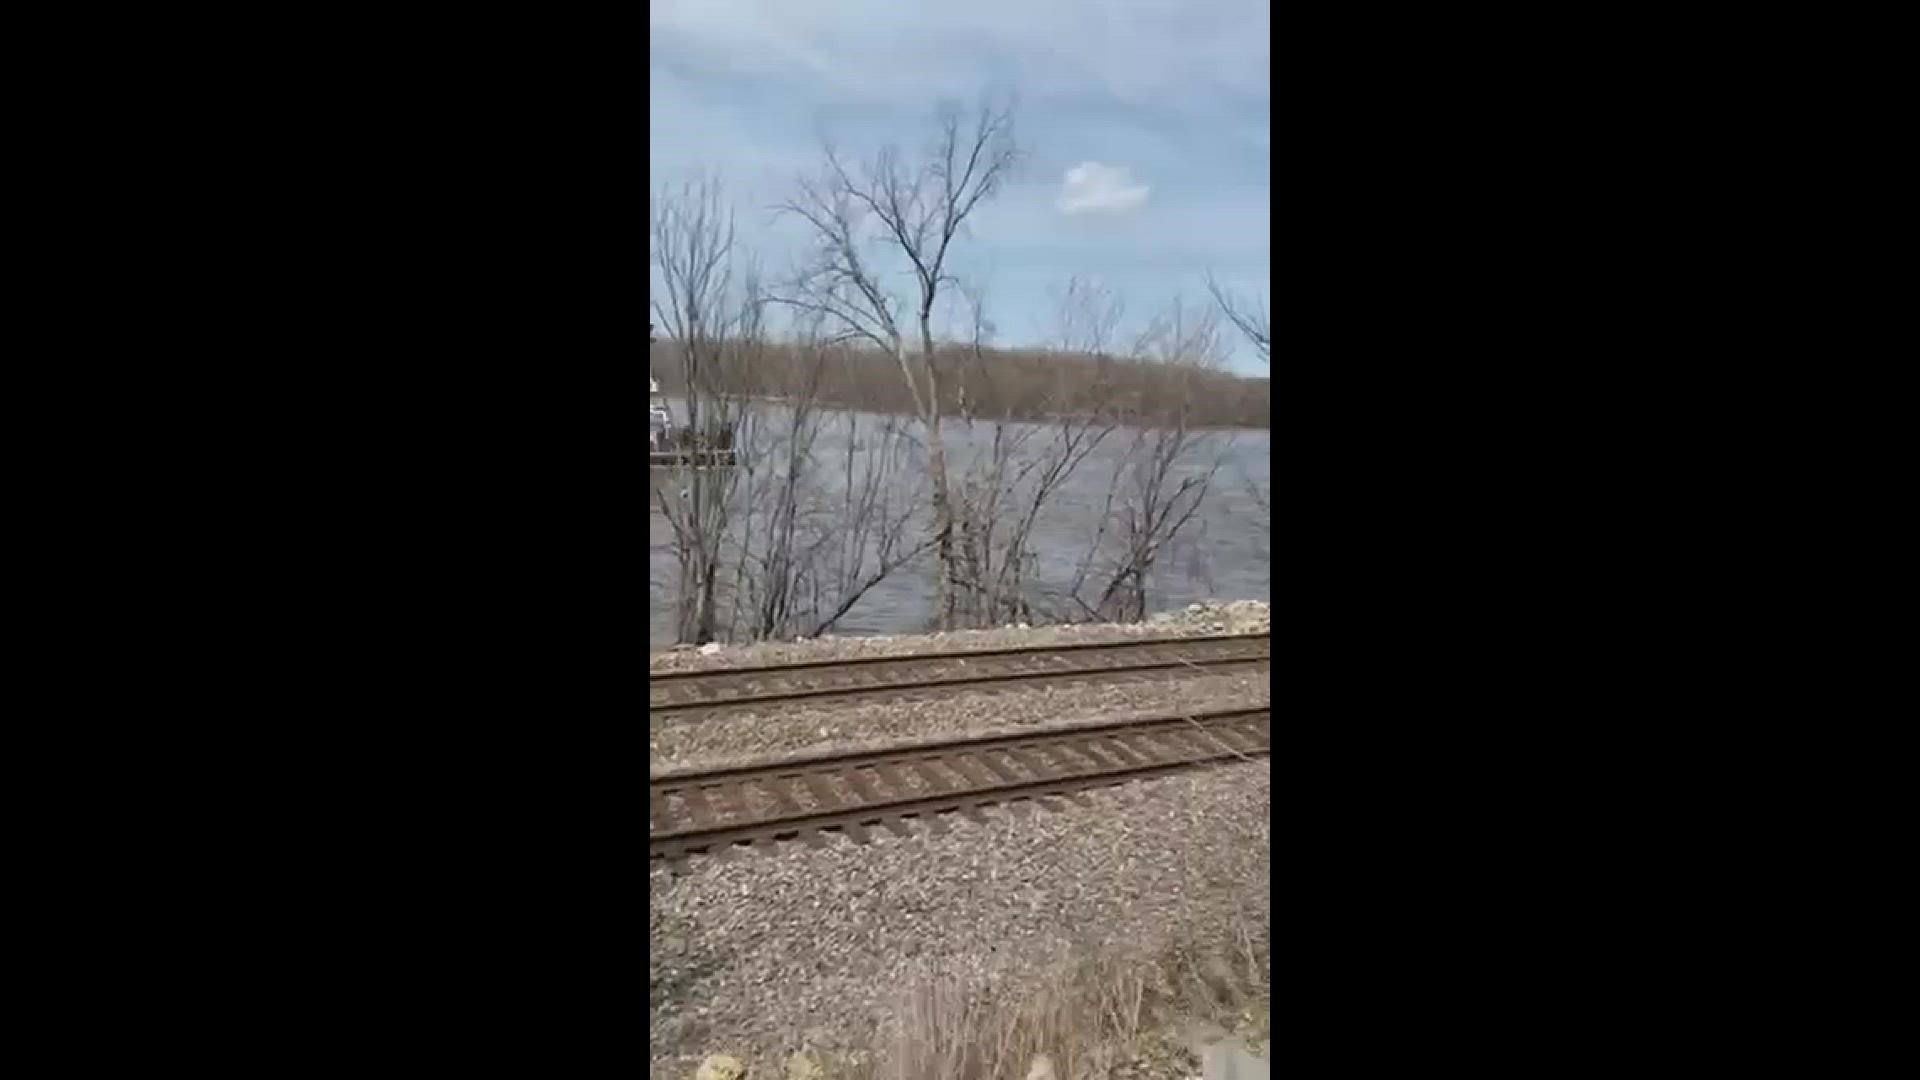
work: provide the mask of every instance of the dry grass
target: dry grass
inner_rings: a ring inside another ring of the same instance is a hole
[[[1199,1064],[1184,1035],[1198,1027],[1230,1032],[1263,1050],[1271,991],[1267,931],[1241,924],[1237,955],[1143,957],[1113,953],[1085,956],[1015,994],[995,987],[967,988],[962,981],[929,973],[906,988],[887,1027],[889,1035],[878,1054],[828,1062],[825,1075],[843,1080],[1028,1080],[1037,1060],[1045,1056],[1057,1080],[1181,1077],[1196,1074]]]
[[[783,1078],[788,1056],[803,1048],[836,1067],[827,1080],[893,1080],[944,1058],[978,1076],[1000,1071],[1023,1080],[1030,1062],[1011,1062],[1017,1053],[1048,1045],[1062,1080],[1111,1059],[1110,1080],[1185,1079],[1197,1070],[1139,1068],[1127,1058],[1176,1057],[1167,1029],[1190,1021],[1241,1029],[1234,1005],[1264,999],[1271,918],[1271,769],[1264,759],[1091,791],[1088,806],[1023,816],[993,809],[978,821],[952,820],[944,832],[897,837],[881,829],[865,844],[797,845],[748,858],[700,860],[649,870],[650,1074],[686,1080],[705,1055],[726,1052],[753,1066],[755,1077]],[[1144,1028],[1138,1047],[1125,1039]]]

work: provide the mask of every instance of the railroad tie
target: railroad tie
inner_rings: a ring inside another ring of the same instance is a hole
[[[1270,635],[1225,635],[1208,638],[1095,643],[1018,649],[982,650],[912,657],[866,657],[763,667],[655,674],[649,695],[651,706],[662,711],[739,709],[756,712],[770,702],[828,695],[873,695],[890,697],[967,689],[988,691],[1035,683],[1164,676],[1169,668],[1184,667],[1199,671],[1269,661]]]
[[[871,805],[886,801],[886,796],[881,792],[875,777],[871,771],[863,768],[854,768],[843,773],[849,784],[866,804]]]
[[[803,812],[788,790],[789,777],[775,777],[762,782],[761,789],[767,793],[774,804],[777,812],[784,816],[798,816]]]
[[[863,751],[673,775],[650,787],[650,855],[655,859],[700,855],[729,859],[751,856],[755,844],[779,851],[790,841],[817,848],[828,843],[825,833],[837,832],[853,844],[870,844],[879,829],[903,839],[914,836],[916,820],[929,833],[947,832],[949,812],[976,825],[989,825],[988,807],[1023,823],[1040,814],[1099,809],[1083,792],[1268,753],[1270,713],[1262,707],[1115,721],[1013,734],[973,735],[905,748]],[[1136,787],[1119,798],[1130,804],[1150,789]]]
[[[931,781],[912,768],[913,762],[890,762],[877,765],[875,770],[890,788],[904,795],[924,789],[931,790],[934,786]],[[914,777],[921,777],[924,782],[918,788],[910,782],[909,774]]]
[[[744,803],[736,803],[731,785],[716,785],[709,786],[704,792],[708,805],[716,815],[716,819],[724,822],[735,818],[739,810],[743,809]]]
[[[689,785],[680,792],[689,817],[698,825],[710,825],[718,823],[718,818],[708,805],[703,790],[697,785]]]
[[[969,756],[967,760],[994,777],[997,782],[1011,783],[1019,781],[1018,775],[1008,766],[992,759],[993,750],[989,750],[978,754]]]
[[[816,772],[810,772],[803,775],[802,780],[820,804],[821,808],[837,808],[844,805],[839,795],[826,781],[825,777]]]

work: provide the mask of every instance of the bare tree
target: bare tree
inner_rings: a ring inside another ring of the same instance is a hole
[[[1240,301],[1223,288],[1209,275],[1209,291],[1219,309],[1253,346],[1262,363],[1270,365],[1270,335],[1267,308],[1264,300]],[[1270,524],[1271,518],[1269,488],[1255,482],[1243,473],[1241,480],[1247,493],[1258,507],[1262,521]]]
[[[750,276],[743,289],[735,289],[734,224],[718,181],[705,179],[662,191],[652,200],[650,230],[655,289],[651,305],[683,373],[686,416],[681,445],[687,455],[686,467],[649,478],[657,501],[673,532],[673,550],[678,567],[677,640],[703,644],[715,637],[721,550],[727,529],[734,472],[702,467],[702,452],[728,445],[745,400],[736,390],[741,380],[727,368],[739,366],[742,343],[759,340],[761,300]]]
[[[1085,549],[1065,594],[1088,618],[1123,622],[1143,619],[1149,603],[1151,573],[1198,512],[1223,461],[1210,436],[1191,426],[1200,375],[1220,363],[1221,345],[1216,314],[1192,315],[1177,299],[1167,313],[1150,324],[1135,344],[1134,358],[1154,364],[1161,375],[1152,398],[1128,418],[1133,437],[1113,465],[1094,537]]]
[[[936,137],[919,163],[908,162],[894,146],[883,149],[870,161],[853,167],[829,144],[823,174],[800,181],[798,194],[781,208],[807,222],[815,237],[815,257],[779,300],[799,310],[823,316],[835,327],[839,339],[868,342],[894,357],[918,420],[924,426],[932,505],[931,534],[941,560],[939,622],[948,629],[956,624],[963,575],[943,436],[941,379],[932,326],[933,311],[943,287],[955,281],[947,266],[952,245],[977,207],[1000,189],[1016,159],[1011,105],[982,104],[969,120],[951,106],[939,112]],[[868,260],[876,250],[907,265],[910,286],[904,295],[895,295],[884,268]]]
[[[1005,414],[991,418],[987,449],[969,464],[956,512],[963,614],[973,623],[989,625],[1034,618],[1036,600],[1042,589],[1038,543],[1044,512],[1087,459],[1118,427],[1118,415],[1110,398],[1114,358],[1109,349],[1124,307],[1112,292],[1073,278],[1057,300],[1057,326],[1053,346],[1059,353],[1092,360],[1090,379],[1066,389],[1055,389],[1034,405],[1052,417],[1044,422],[1014,422]],[[986,397],[999,400],[984,353],[985,323],[981,298],[971,296],[975,325],[969,366]],[[975,415],[963,416],[970,430],[975,427]]]
[[[779,406],[754,411],[743,429],[740,469],[746,513],[740,517],[734,539],[734,601],[731,628],[748,639],[818,635],[831,629],[876,587],[927,549],[933,539],[911,540],[908,527],[925,506],[903,432],[893,417],[882,417],[876,428],[853,412],[830,414],[819,406],[818,391],[832,365],[845,362],[845,352],[812,339],[801,345],[800,379]]]

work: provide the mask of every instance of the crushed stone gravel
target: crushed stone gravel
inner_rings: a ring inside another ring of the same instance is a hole
[[[839,638],[831,636],[793,642],[767,642],[736,646],[678,646],[649,654],[650,672],[712,670],[763,665],[874,656],[912,656],[930,652],[951,652],[1106,642],[1123,642],[1145,638],[1270,633],[1270,606],[1266,601],[1238,600],[1197,603],[1179,611],[1156,615],[1141,624],[1071,624],[1035,627],[1013,626],[997,629],[914,635],[891,635]]]
[[[834,749],[866,749],[950,737],[1162,714],[1263,705],[1269,702],[1269,671],[1258,670],[1229,673],[1180,675],[1154,682],[1067,685],[991,693],[967,692],[926,700],[898,699],[861,704],[833,703],[746,715],[665,716],[650,720],[649,742],[651,770],[729,766],[796,753]]]
[[[880,1045],[901,987],[931,974],[979,992],[1011,993],[1055,964],[1091,949],[1177,950],[1223,956],[1238,947],[1238,930],[1252,924],[1264,949],[1270,923],[1270,769],[1264,758],[1087,792],[1093,806],[1019,816],[988,810],[981,825],[952,814],[939,834],[915,825],[906,838],[876,828],[865,846],[835,838],[818,850],[796,843],[735,858],[704,858],[649,867],[651,1076],[689,1077],[707,1053],[732,1053],[759,1075],[780,1076],[784,1056],[803,1046],[831,1053],[860,1053]]]

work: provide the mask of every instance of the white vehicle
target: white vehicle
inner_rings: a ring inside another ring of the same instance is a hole
[[[649,437],[650,451],[656,452],[666,450],[672,435],[673,423],[670,411],[662,394],[657,380],[650,376]]]

